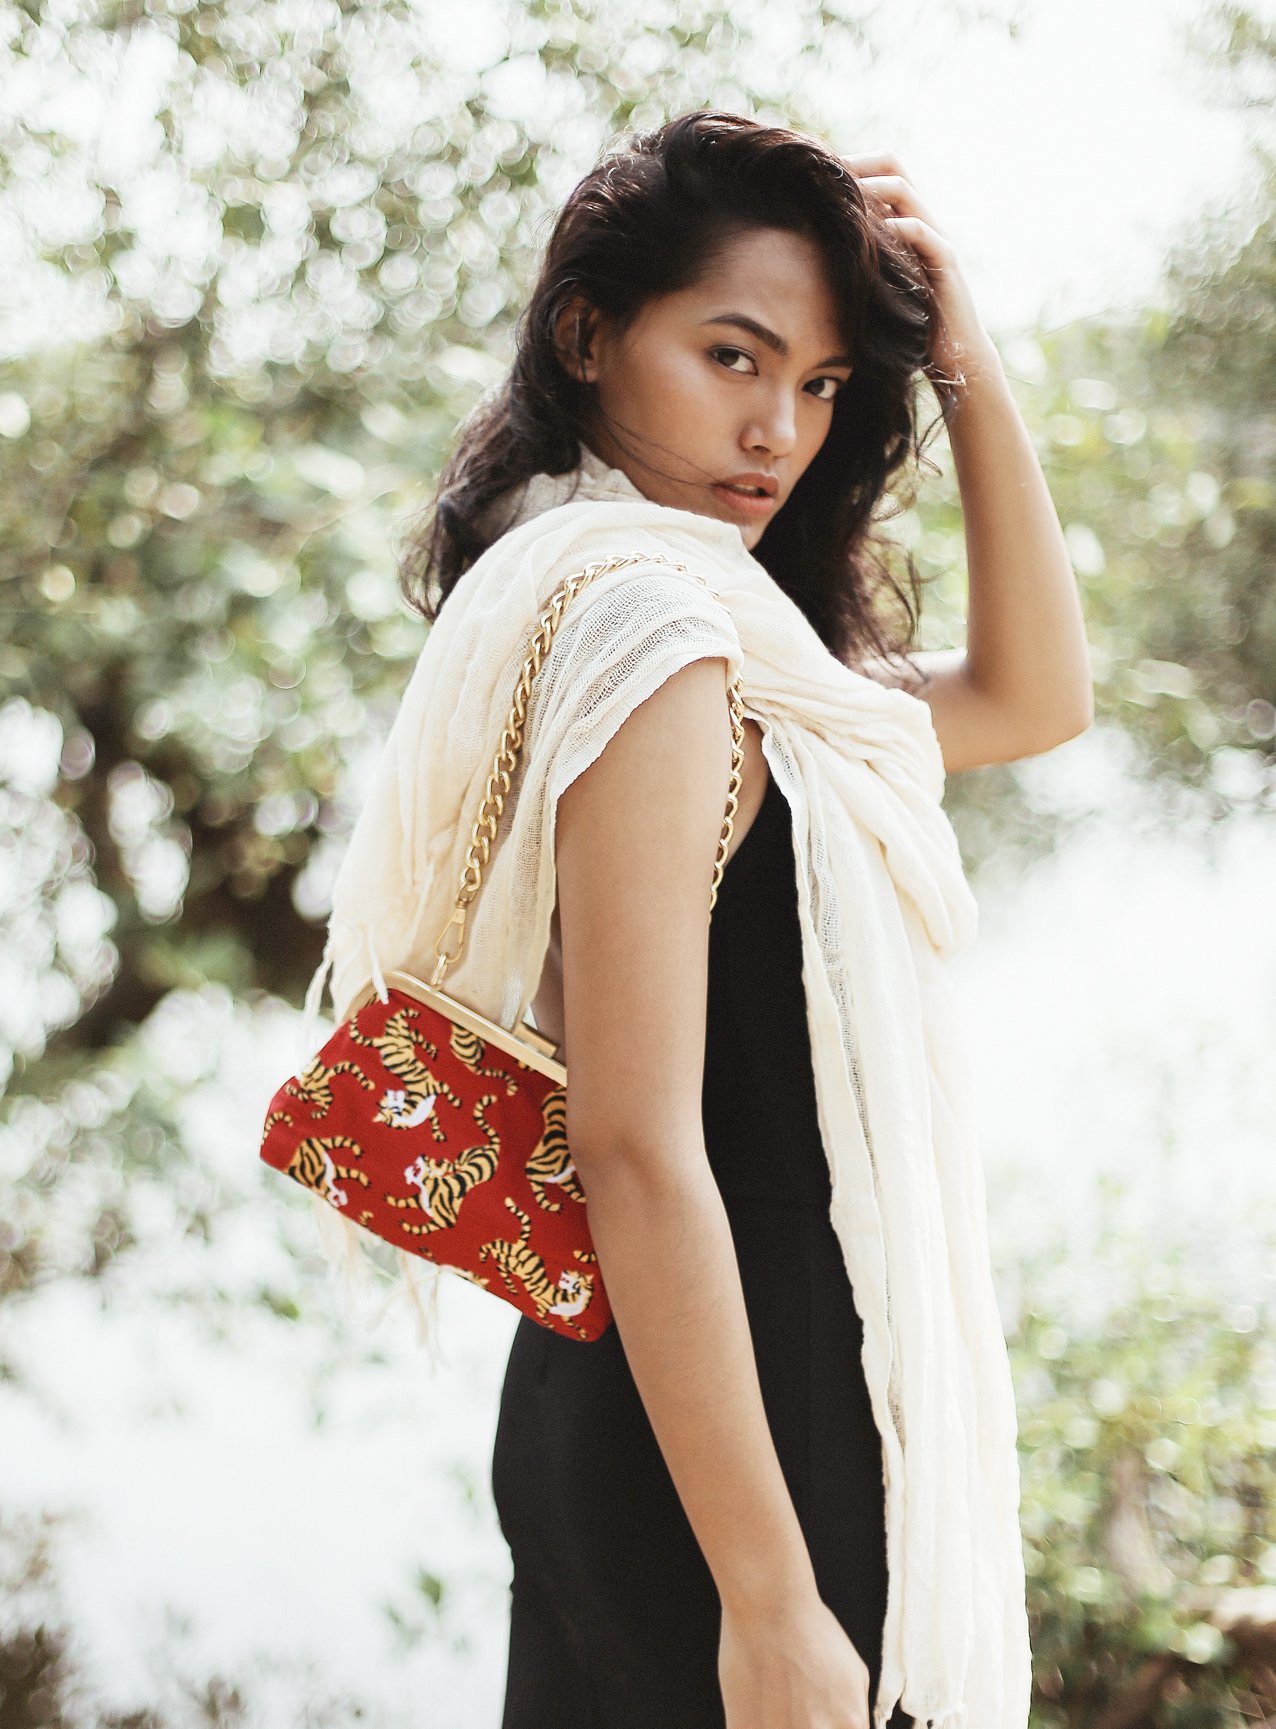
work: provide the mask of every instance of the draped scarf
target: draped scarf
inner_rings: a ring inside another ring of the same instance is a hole
[[[510,1029],[529,1018],[549,945],[555,899],[554,830],[557,798],[601,753],[627,716],[683,664],[722,656],[762,734],[762,750],[792,817],[807,1018],[821,1133],[831,1172],[831,1216],[863,1326],[862,1364],[882,1445],[889,1582],[874,1729],[900,1704],[923,1729],[1026,1729],[1031,1682],[1015,1403],[988,1242],[986,1196],[963,1033],[945,963],[974,941],[978,910],[942,800],[946,773],[927,702],[842,664],[727,521],[654,503],[585,445],[578,466],[561,475],[537,474],[493,505],[502,532],[457,582],[430,629],[399,706],[335,880],[327,946],[306,996],[301,1045],[310,1055],[327,972],[338,1022],[369,979],[384,998],[387,966],[430,978],[436,941],[455,900],[469,835],[539,609],[565,575],[613,554],[650,552],[688,567],[646,561],[598,577],[573,597],[533,684],[519,764],[447,991]],[[367,1280],[366,1233],[315,1196],[321,1245],[347,1281]],[[421,1292],[437,1297],[438,1267],[398,1250],[399,1280],[425,1323]]]

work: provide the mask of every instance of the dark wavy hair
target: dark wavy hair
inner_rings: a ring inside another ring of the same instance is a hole
[[[915,647],[922,581],[907,548],[893,547],[908,569],[908,592],[895,580],[874,513],[890,479],[912,454],[920,461],[930,429],[918,435],[916,402],[918,373],[928,377],[947,413],[955,384],[928,365],[928,348],[938,315],[929,281],[917,255],[886,223],[886,205],[865,190],[834,151],[801,133],[727,112],[700,110],[620,140],[575,187],[557,217],[532,295],[515,326],[515,356],[508,377],[482,398],[463,424],[422,525],[409,534],[400,560],[400,586],[411,607],[433,623],[454,584],[500,533],[489,508],[499,495],[538,472],[558,475],[576,466],[600,411],[592,385],[571,377],[555,349],[559,315],[577,295],[626,329],[647,302],[703,280],[720,248],[747,229],[782,229],[812,239],[823,254],[854,370],[837,393],[826,440],[752,553],[801,609],[828,648],[849,664],[867,653],[888,658]],[[888,589],[905,621],[893,634],[876,603]],[[588,337],[579,318],[575,326],[582,349]]]

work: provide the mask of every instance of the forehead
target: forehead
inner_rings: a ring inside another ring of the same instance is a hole
[[[698,323],[723,313],[742,313],[783,337],[793,351],[815,346],[821,355],[840,344],[843,323],[820,245],[806,236],[777,229],[753,229],[732,236],[708,263],[697,282],[663,299],[664,314],[678,320]]]

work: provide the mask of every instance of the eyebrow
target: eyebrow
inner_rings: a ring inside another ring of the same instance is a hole
[[[703,324],[721,324],[737,326],[752,334],[783,357],[789,354],[789,345],[784,338],[755,319],[743,313],[729,312],[702,321]],[[834,354],[815,364],[822,366],[834,365],[852,367],[854,363],[851,356],[843,354]]]

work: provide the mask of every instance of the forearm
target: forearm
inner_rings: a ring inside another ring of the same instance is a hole
[[[985,699],[1017,718],[1027,734],[1049,739],[1085,729],[1093,714],[1093,679],[1081,604],[1062,529],[1044,475],[992,343],[973,351],[965,368],[969,382],[947,422],[964,519],[969,591],[964,675]]]
[[[725,1606],[764,1613],[816,1589],[811,1562],[766,1419],[729,1221],[707,1160],[693,1153],[675,1168],[669,1159],[603,1157],[583,1172],[591,1232],[628,1362],[680,1498]]]

